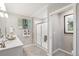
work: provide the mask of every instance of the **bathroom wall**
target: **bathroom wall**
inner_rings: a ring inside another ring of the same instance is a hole
[[[63,47],[64,45],[63,49],[69,52],[72,52],[73,48],[73,34],[68,34],[64,33],[64,15],[72,14],[73,13],[73,9],[68,9],[70,10],[67,10],[63,12],[59,13],[60,20],[62,21],[61,24],[62,24],[61,29],[62,27],[63,39],[64,40]]]
[[[22,16],[15,14],[8,13],[8,18],[4,20],[6,20],[6,24],[7,32],[9,32],[10,25],[11,26],[13,26],[15,30],[15,32],[16,34],[23,43],[23,44],[27,45],[25,44],[31,44],[32,42],[32,36],[31,34],[31,39],[25,38],[23,36],[23,29],[19,27],[21,26],[18,25],[18,20],[22,19],[23,18],[27,18],[27,17]],[[30,18],[28,18],[28,19],[32,19]]]
[[[67,52],[72,52],[73,48],[73,34],[64,34],[64,50],[69,51]]]

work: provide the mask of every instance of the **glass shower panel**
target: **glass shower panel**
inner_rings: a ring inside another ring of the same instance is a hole
[[[37,24],[37,40],[36,40],[38,45],[42,46],[41,45],[42,42],[41,41],[41,31],[42,33],[41,28],[41,24]]]
[[[48,45],[46,44],[48,44],[47,37],[47,22],[43,23],[42,24],[42,47],[46,49],[47,49]]]

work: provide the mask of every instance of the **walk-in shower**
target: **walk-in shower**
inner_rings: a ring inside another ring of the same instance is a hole
[[[42,20],[39,24],[38,22],[36,25],[37,32],[36,30],[37,34],[36,37],[37,35],[37,40],[36,41],[37,45],[38,45],[43,48],[47,50],[48,50],[48,26],[47,19]]]

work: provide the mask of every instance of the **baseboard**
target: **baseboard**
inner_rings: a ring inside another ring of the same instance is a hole
[[[52,54],[52,55],[61,49],[59,49],[59,48],[55,50],[54,50]]]
[[[58,51],[59,51],[59,48],[55,50],[54,49],[53,53],[49,53],[46,55],[51,56]]]
[[[65,50],[59,48],[59,50],[63,52],[73,56],[73,54]]]
[[[62,49],[59,48],[57,49],[54,51],[53,51],[52,55],[58,51],[61,51],[65,53],[73,56],[73,54],[68,52],[69,51],[66,51]]]

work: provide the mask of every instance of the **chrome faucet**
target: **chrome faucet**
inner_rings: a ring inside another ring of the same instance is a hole
[[[2,35],[1,39],[2,37],[1,43],[0,41],[1,48],[4,48],[5,46],[5,42],[8,40],[2,40],[4,39]]]
[[[2,49],[3,48],[5,47],[5,41],[2,41],[0,44]]]

